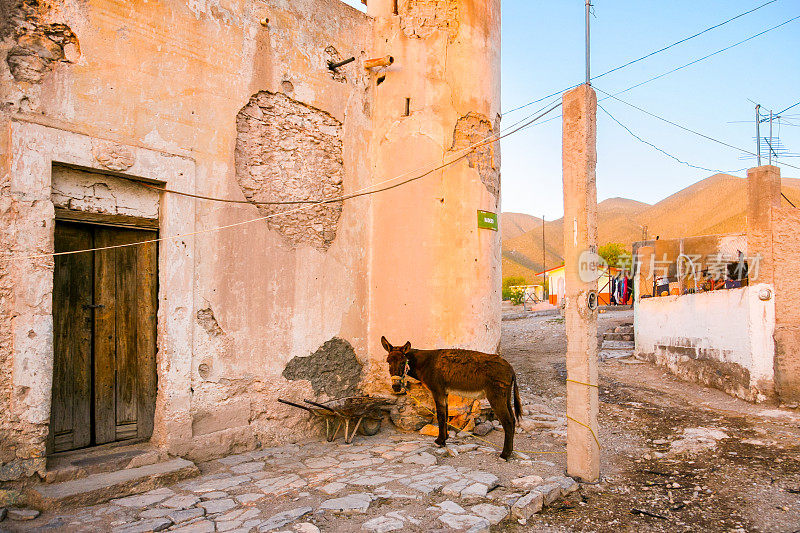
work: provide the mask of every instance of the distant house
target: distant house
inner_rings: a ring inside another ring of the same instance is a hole
[[[548,288],[549,298],[549,303],[556,306],[559,306],[564,297],[565,291],[565,266],[563,265],[556,267],[535,274],[538,276],[545,276],[546,286]]]

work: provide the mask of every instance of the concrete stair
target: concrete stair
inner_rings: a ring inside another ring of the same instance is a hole
[[[624,324],[616,327],[613,331],[603,333],[603,342],[599,354],[600,360],[604,360],[631,356],[635,350],[634,333],[634,329],[632,324]]]
[[[199,475],[199,470],[193,462],[178,458],[169,458],[148,444],[126,446],[105,446],[97,448],[56,454],[48,459],[48,469],[45,479],[46,483],[33,486],[27,490],[27,498],[30,505],[41,510],[59,509],[64,507],[93,505],[117,498],[141,493]]]

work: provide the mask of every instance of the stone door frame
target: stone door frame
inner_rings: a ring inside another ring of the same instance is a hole
[[[162,183],[174,190],[194,192],[196,168],[194,159],[181,155],[118,143],[30,122],[14,120],[9,125],[8,184],[11,203],[17,210],[15,226],[4,230],[13,233],[11,257],[20,257],[51,253],[54,249],[55,210],[51,200],[52,168],[54,164],[63,164]],[[158,243],[158,268],[157,367],[158,387],[152,443],[176,454],[191,440],[191,419],[190,415],[193,293],[195,257],[194,237],[170,238],[195,232],[195,207],[193,199],[176,195],[162,195],[159,209],[159,236],[166,239]],[[8,416],[16,421],[25,449],[41,451],[21,460],[30,463],[22,471],[42,471],[44,467],[45,443],[49,425],[53,369],[53,326],[52,303],[54,264],[52,256],[15,260],[6,268],[12,275],[12,293],[8,301],[13,318],[12,379],[14,392]]]

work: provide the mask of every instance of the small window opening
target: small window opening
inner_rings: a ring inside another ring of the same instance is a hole
[[[398,0],[393,0],[393,13],[394,15],[398,15],[399,11],[398,4]]]
[[[411,98],[406,98],[405,101],[405,107],[403,116],[410,116],[411,102]]]

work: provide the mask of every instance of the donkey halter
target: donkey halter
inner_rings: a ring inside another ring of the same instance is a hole
[[[399,383],[400,387],[398,394],[403,394],[407,392],[406,382],[406,378],[409,367],[408,362],[406,358],[403,368],[402,375],[398,376],[391,376],[392,386]]]

